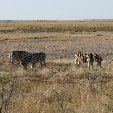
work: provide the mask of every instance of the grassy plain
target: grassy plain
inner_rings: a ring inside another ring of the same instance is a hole
[[[113,50],[113,22],[99,22],[73,21],[30,21],[24,22],[20,22],[4,23],[0,23],[0,105],[1,113],[55,113],[113,113]],[[28,72],[24,70],[21,66],[17,65],[13,68],[10,64],[7,55],[13,50],[26,50],[29,52],[35,52],[44,51],[47,55],[47,67],[41,70],[39,64],[37,64],[36,69],[34,73],[31,72],[30,65],[28,67]],[[94,69],[88,70],[87,68],[87,64],[83,64],[79,69],[74,66],[74,53],[79,51],[86,52],[92,52],[99,53],[103,57],[102,68],[98,68],[95,64]]]

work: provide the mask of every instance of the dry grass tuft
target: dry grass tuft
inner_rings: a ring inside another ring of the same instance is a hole
[[[38,69],[33,73],[24,71],[21,67],[17,67],[15,70],[7,72],[3,71],[1,75],[0,81],[2,77],[3,78],[7,78],[7,81],[15,76],[16,76],[15,90],[11,98],[10,98],[7,111],[13,113],[29,113],[27,112],[34,113],[86,113],[112,113],[113,109],[113,97],[112,99],[113,91],[113,73],[106,71],[109,68],[106,61],[104,64],[102,69],[98,68],[93,68],[95,69],[89,70],[85,67],[87,66],[83,66],[79,68],[75,68],[74,63],[73,65],[72,60],[60,59],[59,60],[53,61],[48,61],[47,63],[47,67],[43,69],[42,70]],[[112,67],[112,62],[108,62]]]

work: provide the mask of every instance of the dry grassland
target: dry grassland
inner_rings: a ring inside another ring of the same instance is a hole
[[[1,113],[63,113],[113,113],[113,50],[113,34],[112,30],[113,26],[113,22],[51,22],[43,22],[35,21],[33,22],[29,22],[7,23],[0,23],[0,107]],[[35,52],[44,51],[47,55],[47,61],[46,59],[47,66],[41,70],[39,64],[36,65],[36,69],[33,74],[30,68],[30,64],[28,67],[28,71],[25,71],[20,65],[16,65],[13,68],[10,64],[7,55],[13,50],[26,50],[29,52]],[[101,54],[104,59],[102,63],[102,68],[96,67],[96,64],[94,64],[94,69],[88,70],[87,68],[87,64],[82,64],[80,68],[76,68],[74,65],[74,53],[79,51],[86,52],[95,52]]]

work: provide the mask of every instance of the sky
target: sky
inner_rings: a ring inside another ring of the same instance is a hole
[[[75,20],[92,19],[113,19],[113,0],[0,0],[0,20]]]

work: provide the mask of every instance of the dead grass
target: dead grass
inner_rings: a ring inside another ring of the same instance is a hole
[[[112,31],[113,29],[113,22],[93,22],[95,21],[88,22],[72,21],[58,21],[54,22],[50,21],[41,22],[35,21],[30,21],[28,22],[20,22],[4,23],[0,23],[0,32],[6,33],[19,32],[34,32],[32,33],[41,32],[62,32],[71,31],[72,33],[77,32],[81,32],[86,31],[84,32],[89,32],[94,31],[92,32],[101,31]]]
[[[8,96],[12,87],[12,81],[15,80],[12,94],[10,98],[7,103],[7,107],[6,111],[4,106],[1,112],[12,113],[112,113],[113,111],[113,61],[112,56],[113,40],[113,33],[111,32],[113,28],[113,22],[59,22],[38,22],[30,22],[8,23],[0,23],[0,46],[1,50],[0,65],[0,107],[3,99],[1,95],[4,93],[4,99],[7,99]],[[7,58],[8,53],[13,50],[26,50],[30,52],[36,52],[41,51],[44,46],[47,57],[47,67],[41,70],[39,65],[36,66],[35,74],[31,72],[30,65],[28,66],[29,70],[28,72],[24,70],[21,66],[16,65],[14,69]],[[83,65],[79,68],[75,68],[73,59],[74,53],[79,51],[94,52],[101,53],[104,60],[102,63],[102,68],[98,68],[94,66],[94,69],[88,70],[86,64]],[[2,87],[4,87],[4,92],[2,88]]]
[[[14,93],[10,99],[8,106],[7,112],[12,113],[65,113],[112,113],[113,109],[113,97],[112,99],[113,91],[113,72],[112,67],[113,69],[112,61],[106,62],[103,63],[103,68],[95,68],[91,70],[88,70],[85,65],[79,68],[75,68],[73,63],[72,60],[60,59],[59,59],[55,61],[47,61],[47,67],[43,69],[42,70],[38,69],[38,64],[35,73],[30,72],[26,72],[20,67],[16,67],[13,71],[9,71],[7,75],[5,71],[0,76],[2,79],[8,77],[8,80],[12,79],[15,75],[16,77],[16,81]]]

